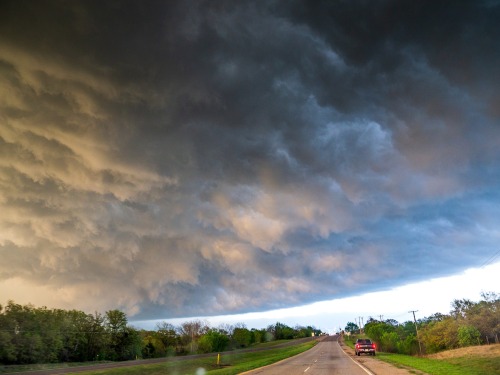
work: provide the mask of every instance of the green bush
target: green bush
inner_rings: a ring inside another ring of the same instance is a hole
[[[480,343],[480,338],[481,334],[478,329],[473,326],[467,325],[458,328],[458,342],[459,346],[463,347],[475,345],[479,345]]]
[[[400,338],[396,332],[386,332],[382,334],[381,341],[381,350],[386,351],[384,352],[396,353],[397,351],[398,346],[398,342],[400,342]]]
[[[215,330],[211,330],[201,337],[198,343],[198,351],[202,353],[219,352],[224,351],[229,343],[229,339],[226,335]]]
[[[415,335],[411,334],[410,334],[403,340],[398,342],[397,347],[398,348],[397,352],[401,354],[410,355],[411,355],[415,354],[419,352],[419,346],[418,341]]]

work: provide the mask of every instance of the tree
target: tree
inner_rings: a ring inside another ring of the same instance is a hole
[[[294,335],[294,330],[283,323],[277,322],[276,324],[268,326],[267,331],[271,334],[275,341],[276,340],[289,339],[293,339]]]
[[[93,316],[92,314],[85,315],[82,321],[78,322],[82,333],[83,351],[82,356],[84,361],[92,361],[105,359],[106,337],[104,326],[104,317],[96,311]]]
[[[158,335],[158,332],[152,331],[143,331],[145,330],[139,332],[142,338],[142,347],[141,351],[142,355],[142,358],[151,358],[164,357],[167,353],[166,347],[162,341],[160,335]]]
[[[381,350],[385,350],[383,348],[382,338],[385,333],[390,333],[395,331],[395,327],[392,325],[383,322],[373,321],[365,325],[365,333],[374,341],[378,343],[382,346]]]
[[[221,323],[217,328],[219,332],[226,334],[229,337],[231,337],[233,333],[235,326],[230,324],[225,323]]]
[[[464,299],[460,300],[456,299],[452,301],[452,308],[451,315],[456,319],[465,319],[467,316],[469,310],[474,306],[474,302],[468,299]]]
[[[350,322],[348,322],[345,328],[345,331],[351,333],[353,333],[359,330],[359,328],[357,324]]]
[[[397,352],[401,354],[412,355],[419,353],[419,343],[415,335],[414,334],[410,334],[403,339],[398,342],[397,347],[398,348]]]
[[[384,332],[382,335],[380,342],[380,350],[387,352],[393,353],[397,352],[398,344],[400,341],[400,339],[397,333],[393,331],[394,332]]]
[[[107,358],[113,360],[124,360],[133,359],[141,353],[141,346],[142,341],[137,331],[132,328],[127,326],[127,319],[126,314],[118,310],[111,310],[106,312],[104,324],[106,332],[108,336],[107,349]]]
[[[385,323],[390,325],[394,327],[395,327],[399,326],[399,322],[394,319],[387,319],[386,321],[385,319]]]
[[[271,334],[265,329],[257,329],[253,328],[251,331],[252,336],[251,341],[251,343],[261,343],[266,342],[271,340]]]
[[[106,312],[105,319],[105,325],[108,331],[115,333],[121,332],[125,330],[127,326],[127,318],[125,313],[119,310],[111,310]]]
[[[165,350],[173,352],[177,351],[177,347],[180,343],[180,339],[177,333],[177,330],[175,326],[169,323],[165,322],[157,323],[157,336],[164,346]]]
[[[458,342],[459,346],[463,347],[475,345],[479,345],[480,343],[480,338],[481,334],[478,329],[474,327],[469,325],[465,325],[458,328]]]
[[[473,305],[467,311],[467,318],[464,324],[472,326],[478,329],[484,341],[489,342],[489,340],[496,340],[500,332],[500,296],[492,292],[486,293],[482,293],[483,300]]]
[[[250,345],[252,336],[250,331],[246,328],[235,328],[232,335],[233,341],[237,347],[247,347]]]
[[[419,332],[421,333],[421,340],[426,349],[427,353],[434,353],[443,350],[455,348],[458,346],[458,341],[457,334],[458,324],[456,320],[450,317],[441,321],[434,322],[421,328]]]
[[[203,322],[199,320],[195,320],[182,323],[179,329],[182,344],[189,348],[190,351],[193,352],[197,350],[197,341],[201,336],[209,331],[209,324],[205,321]]]
[[[216,352],[220,352],[225,350],[230,340],[225,334],[218,331],[214,329],[211,329],[201,337],[198,344],[198,351],[203,353]]]
[[[317,331],[314,327],[310,326],[304,327],[300,326],[296,326],[294,329],[295,333],[295,338],[300,338],[311,337],[313,333],[316,335]]]

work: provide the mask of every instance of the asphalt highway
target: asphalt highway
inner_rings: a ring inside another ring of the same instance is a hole
[[[261,368],[244,373],[246,375],[328,375],[374,375],[369,370],[363,367],[354,360],[342,350],[337,340],[337,336],[328,336],[311,349],[301,354],[266,367]]]

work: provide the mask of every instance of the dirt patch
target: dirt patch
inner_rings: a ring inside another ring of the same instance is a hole
[[[500,344],[491,344],[493,345],[474,346],[462,348],[455,349],[433,354],[427,355],[426,358],[437,359],[443,359],[463,357],[481,357],[485,358],[494,357],[500,357]]]

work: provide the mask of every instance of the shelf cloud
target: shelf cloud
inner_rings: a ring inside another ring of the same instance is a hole
[[[500,2],[474,1],[452,4],[438,1],[322,2],[292,1],[187,1],[43,1],[2,1],[0,11],[0,298],[92,311],[118,308],[141,320],[263,311],[360,294],[454,273],[481,264],[498,250],[500,221],[500,46]]]

